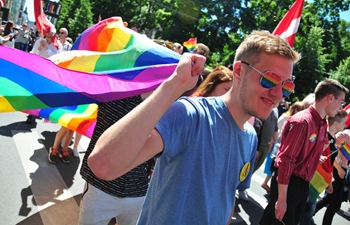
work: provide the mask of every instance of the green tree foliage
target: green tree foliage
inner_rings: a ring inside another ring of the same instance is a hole
[[[92,22],[93,14],[91,11],[92,6],[91,5],[90,0],[80,0],[80,6],[75,10],[74,17],[68,19],[68,27],[70,35],[74,40],[81,32],[82,32],[93,24]]]
[[[124,21],[128,22],[129,21],[139,14],[141,6],[147,2],[142,0],[131,1],[121,0],[123,1],[109,0],[94,0],[92,4],[93,4],[93,7],[92,11],[94,15],[94,17],[93,22],[96,23],[98,19],[98,16],[101,15],[101,18],[104,19],[117,16],[122,17]]]
[[[342,61],[336,71],[332,71],[332,75],[330,77],[337,80],[345,86],[350,90],[350,55],[348,58]],[[350,98],[350,94],[348,93],[346,97],[346,101],[349,102]]]
[[[294,97],[295,95],[297,99],[302,99],[308,94],[314,92],[314,88],[316,87],[317,83],[324,79],[324,77],[328,75],[324,73],[325,69],[325,65],[329,62],[329,55],[323,53],[324,49],[322,41],[323,41],[324,31],[321,27],[312,27],[307,35],[303,37],[300,37],[296,40],[295,47],[300,52],[302,57],[299,63],[295,67],[293,72],[296,77],[295,83],[296,85]]]
[[[62,27],[69,28],[69,20],[75,19],[74,18],[76,10],[77,9],[79,9],[81,4],[80,1],[81,0],[61,0],[60,3],[62,6],[60,15],[59,19],[57,23],[57,27],[58,29]],[[69,32],[70,33],[71,33],[70,29]]]
[[[325,66],[326,71],[330,71],[338,66],[340,61],[346,58],[346,52],[341,44],[342,37],[339,32],[339,28],[341,24],[340,16],[340,12],[345,10],[349,10],[350,0],[336,1],[322,0],[318,0],[311,4],[309,8],[303,10],[307,12],[312,12],[308,19],[303,21],[306,23],[306,28],[312,27],[312,25],[316,25],[322,27],[325,32],[323,38],[323,47],[325,47],[324,53],[330,55],[330,60]]]
[[[192,37],[197,37],[198,42],[203,43],[210,47],[211,53],[207,64],[210,68],[215,64],[225,66],[233,62],[235,51],[245,35],[254,30],[264,30],[273,31],[295,0],[237,0],[233,1],[229,0],[218,1],[208,0],[124,0],[117,1],[113,0],[97,0],[91,1],[93,17],[83,16],[87,11],[82,12],[79,0],[61,0],[62,8],[59,25],[67,27],[75,33],[80,32],[87,27],[87,24],[91,24],[90,17],[95,24],[99,15],[104,19],[114,16],[120,16],[129,23],[129,27],[137,27],[140,33],[144,33],[151,38],[157,38],[182,43]],[[349,9],[350,0],[335,1],[323,0],[306,1],[296,39],[294,48],[302,54],[302,59],[293,72],[296,76],[296,90],[292,97],[301,99],[310,92],[313,92],[317,82],[327,77],[340,66],[340,62],[348,58],[350,54],[350,23],[340,19],[339,13]]]
[[[341,39],[340,42],[340,46],[342,47],[342,51],[339,54],[341,59],[344,59],[350,56],[350,19],[349,17],[349,21],[341,20],[340,22],[339,31],[339,35]]]

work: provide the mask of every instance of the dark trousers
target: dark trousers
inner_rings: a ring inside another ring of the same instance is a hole
[[[332,223],[333,218],[336,212],[340,210],[345,191],[344,190],[344,186],[343,179],[341,179],[338,175],[337,171],[334,170],[333,175],[334,173],[334,181],[332,182],[333,188],[333,193],[331,194],[325,194],[325,196],[317,202],[316,207],[316,213],[322,208],[328,205],[324,215],[322,225],[331,225]]]
[[[283,218],[283,221],[285,225],[297,225],[299,222],[302,214],[307,203],[307,199],[309,192],[309,182],[302,179],[296,176],[292,175],[288,186],[287,197],[287,210]],[[261,225],[270,225],[272,224],[277,225],[283,224],[276,219],[275,212],[275,205],[277,201],[278,197],[278,184],[276,180],[276,175],[279,171],[277,170],[271,181],[270,201],[265,209],[261,219],[259,223]]]
[[[19,45],[19,49],[26,52],[28,51],[28,44],[20,43]]]

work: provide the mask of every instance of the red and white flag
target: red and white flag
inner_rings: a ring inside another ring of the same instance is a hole
[[[51,32],[54,34],[52,39],[55,47],[58,49],[59,46],[57,41],[56,32],[55,26],[48,20],[44,12],[43,11],[42,0],[34,0],[34,7],[35,23],[38,30],[39,31],[44,34],[50,32]]]
[[[284,39],[287,40],[291,47],[292,45],[293,47],[295,38],[298,29],[301,17],[302,10],[304,5],[304,0],[296,0],[296,1],[292,6],[290,9],[282,19],[275,29],[272,34],[277,35],[278,35]]]
[[[4,0],[0,0],[0,7],[4,7],[6,5],[6,1]]]

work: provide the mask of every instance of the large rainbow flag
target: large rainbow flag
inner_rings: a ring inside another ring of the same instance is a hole
[[[106,102],[145,93],[153,90],[168,77],[172,74],[180,58],[180,55],[166,48],[155,43],[145,36],[137,33],[125,27],[120,17],[114,17],[102,21],[84,31],[73,46],[73,51],[59,53],[48,60],[35,55],[4,47],[0,47],[0,91],[0,112],[7,112],[25,110],[33,110],[28,113],[35,115],[39,115],[74,130],[80,130],[76,128],[87,122],[81,117],[80,123],[75,123],[75,129],[65,118],[80,117],[78,114],[86,114],[89,119],[93,113],[85,111],[92,108],[87,106],[83,107],[78,105],[93,103]],[[86,127],[82,133],[88,136]],[[67,117],[63,116],[72,113]]]

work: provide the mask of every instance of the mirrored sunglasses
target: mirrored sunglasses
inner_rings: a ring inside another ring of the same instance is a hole
[[[282,86],[282,93],[284,98],[288,97],[290,94],[294,92],[295,85],[293,81],[294,81],[294,75],[291,80],[282,81],[282,79],[280,75],[273,71],[270,71],[262,72],[254,67],[250,64],[248,62],[242,61],[240,61],[244,64],[248,66],[253,69],[261,75],[260,84],[265,88],[271,89],[272,88],[276,86],[280,83],[282,82]]]

